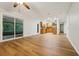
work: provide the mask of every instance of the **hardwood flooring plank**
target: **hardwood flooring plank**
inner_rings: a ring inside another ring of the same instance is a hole
[[[78,56],[78,55],[68,40],[65,35],[55,35],[51,33],[46,33],[48,34],[43,34],[27,37],[25,37],[18,39],[5,42],[0,42],[0,56]]]

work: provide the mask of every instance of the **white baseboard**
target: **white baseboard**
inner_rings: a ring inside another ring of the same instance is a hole
[[[32,34],[24,35],[24,37],[26,37],[35,35],[39,35],[41,33],[34,33],[36,34]]]
[[[0,40],[0,42],[11,41],[9,40],[14,40],[14,38],[9,38],[11,39]]]
[[[39,33],[37,33],[33,34],[25,35],[21,37],[17,37],[9,39],[4,40],[0,40],[0,42],[3,42],[13,40],[25,37],[36,35],[39,35]]]
[[[78,55],[79,55],[79,51],[78,50],[73,43],[69,37],[70,36],[66,36],[71,44],[73,48],[74,48]]]

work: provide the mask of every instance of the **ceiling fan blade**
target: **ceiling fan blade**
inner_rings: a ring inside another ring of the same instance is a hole
[[[30,9],[30,7],[25,3],[22,4],[28,9]]]
[[[13,7],[17,7],[19,5],[16,1],[13,6]]]

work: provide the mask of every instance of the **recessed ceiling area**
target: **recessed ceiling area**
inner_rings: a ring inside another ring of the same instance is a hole
[[[21,13],[26,16],[28,14],[29,14],[32,16],[34,16],[38,18],[38,17],[41,18],[39,17],[46,18],[51,17],[52,18],[59,17],[57,18],[64,19],[65,18],[69,10],[71,3],[69,2],[26,2],[29,4],[30,8],[30,10],[28,10],[22,6],[20,8]],[[20,7],[14,8],[13,7],[13,2],[0,2],[0,8],[2,8],[9,11],[13,11],[16,12],[14,11],[18,12],[19,8]],[[7,7],[6,8],[6,6],[7,6]],[[31,14],[32,13],[32,15]]]
[[[35,8],[39,10],[40,14],[45,17],[48,17],[48,13],[51,14],[49,16],[54,16],[58,15],[56,16],[61,15],[66,14],[66,13],[68,10],[71,4],[72,3],[66,2],[34,2],[29,4],[34,7],[35,5]]]

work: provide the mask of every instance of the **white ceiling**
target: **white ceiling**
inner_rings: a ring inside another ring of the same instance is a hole
[[[25,15],[27,15],[27,13],[31,15],[32,16],[34,16],[34,15],[38,17],[42,17],[45,18],[49,17],[53,18],[57,17],[61,19],[65,19],[63,18],[66,17],[66,16],[71,4],[70,2],[28,2],[29,5],[31,9],[29,10],[28,10],[22,6],[21,8],[20,8],[21,13]],[[11,2],[0,2],[0,7],[5,9],[9,11],[16,11],[14,10],[20,11],[19,10],[19,9],[17,10],[17,7],[16,9],[14,8],[13,7],[13,3]],[[32,12],[32,15],[31,14]]]

